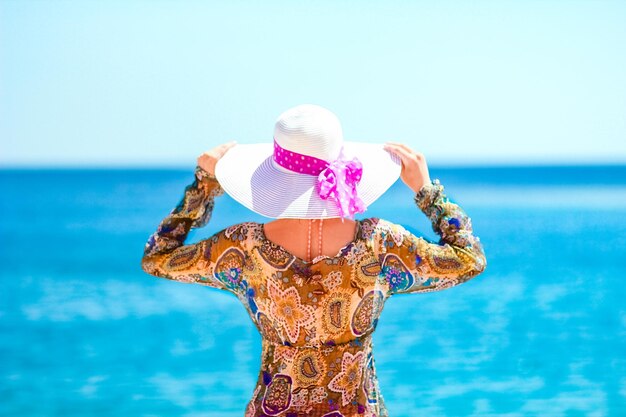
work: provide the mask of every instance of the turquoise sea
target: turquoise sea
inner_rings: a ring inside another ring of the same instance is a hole
[[[241,417],[254,388],[260,363],[260,336],[235,295],[206,287],[169,281],[145,274],[139,266],[144,244],[159,223],[178,202],[186,185],[193,181],[193,165],[178,170],[146,169],[0,169],[0,262],[0,416]],[[399,295],[386,304],[374,336],[374,351],[382,392],[391,417],[494,417],[626,417],[626,166],[572,166],[453,168],[432,166],[431,178],[439,178],[450,198],[464,208],[484,246],[488,261],[487,271],[465,284],[435,293]],[[410,190],[400,180],[361,217],[383,217],[431,239],[436,238],[425,216],[414,206]],[[225,196],[218,198],[211,223],[189,235],[191,244],[241,220],[266,221]]]

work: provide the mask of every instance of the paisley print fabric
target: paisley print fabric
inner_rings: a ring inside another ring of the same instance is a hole
[[[438,178],[427,184],[414,196],[414,204],[427,216],[440,239],[435,243],[413,234],[400,225],[375,217],[358,220],[355,238],[333,257],[322,255],[309,262],[295,256],[265,237],[262,223],[244,222],[230,226],[195,244],[184,244],[191,229],[206,225],[210,219],[216,198],[224,192],[215,178],[197,166],[194,181],[186,187],[179,203],[161,222],[146,243],[142,260],[142,270],[152,275],[180,282],[204,285],[232,293],[242,302],[262,337],[262,363],[252,397],[242,411],[246,417],[269,416],[300,417],[388,416],[376,374],[372,338],[385,302],[395,294],[422,293],[442,290],[466,282],[486,269],[486,259],[481,242],[473,233],[471,220],[459,205],[448,199]]]

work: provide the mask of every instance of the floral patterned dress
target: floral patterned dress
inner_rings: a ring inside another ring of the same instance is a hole
[[[233,225],[196,244],[184,244],[190,229],[205,226],[210,219],[216,197],[224,192],[217,180],[198,165],[193,183],[187,186],[179,203],[161,223],[146,243],[142,263],[143,270],[152,275],[177,281],[214,287],[234,294],[243,304],[262,337],[262,363],[252,397],[245,407],[245,416],[323,417],[360,416],[375,417],[388,416],[376,375],[372,338],[385,301],[396,294],[438,291],[458,285],[480,274],[487,266],[481,241],[472,232],[471,220],[461,208],[446,197],[438,178],[427,184],[413,197],[416,205],[430,219],[433,229],[441,238],[437,244],[412,234],[400,225],[375,217],[357,220],[356,236],[333,257],[323,255],[307,262],[266,238],[262,223],[246,222]]]

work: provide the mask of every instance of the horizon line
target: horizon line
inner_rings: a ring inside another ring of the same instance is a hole
[[[624,161],[587,161],[583,162],[577,161],[538,161],[534,162],[526,161],[505,162],[501,161],[495,162],[476,162],[464,163],[444,162],[428,163],[428,168],[439,169],[490,169],[513,168],[569,168],[584,167],[588,168],[601,167],[626,167],[626,160]],[[143,164],[131,163],[133,164],[16,164],[0,164],[0,170],[4,171],[9,170],[188,170],[195,167],[196,163],[187,165],[181,164],[171,164],[173,165],[155,163]]]

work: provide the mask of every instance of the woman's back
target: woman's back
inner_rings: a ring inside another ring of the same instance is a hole
[[[246,416],[283,415],[338,416],[386,416],[386,409],[379,389],[372,349],[372,335],[382,311],[388,288],[380,275],[380,267],[376,253],[371,244],[374,240],[372,233],[379,219],[366,219],[353,222],[353,236],[338,248],[334,248],[310,261],[269,240],[263,232],[266,225],[253,222],[240,223],[225,230],[214,266],[213,273],[226,278],[235,270],[242,273],[235,279],[240,283],[245,279],[244,290],[239,286],[235,288],[262,337],[262,362],[254,392],[246,408]],[[284,243],[295,241],[287,238]]]

